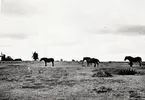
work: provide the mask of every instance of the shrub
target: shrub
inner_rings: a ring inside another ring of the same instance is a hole
[[[127,69],[120,69],[117,74],[120,75],[135,75],[137,72],[133,69],[129,69],[131,68]]]
[[[101,70],[100,70],[96,72],[91,76],[94,77],[112,77],[112,76],[109,72]]]

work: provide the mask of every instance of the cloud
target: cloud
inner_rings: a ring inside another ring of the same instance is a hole
[[[132,33],[141,34],[145,34],[145,26],[139,26],[133,25],[135,26],[125,26],[118,29],[117,32],[126,33]]]
[[[21,33],[15,33],[11,34],[10,32],[10,34],[6,33],[7,34],[2,33],[4,34],[0,33],[0,38],[4,38],[17,39],[24,39],[28,38],[28,35]]]
[[[34,11],[35,13],[35,11],[34,7],[29,5],[24,2],[16,0],[3,0],[3,2],[1,2],[2,8],[1,7],[1,12],[5,14],[17,15],[32,14]]]
[[[110,33],[117,34],[130,35],[145,35],[145,26],[141,25],[123,25],[125,26],[120,26],[115,28],[114,26],[114,28],[110,28],[109,30],[109,28],[105,28],[99,31],[101,33]]]

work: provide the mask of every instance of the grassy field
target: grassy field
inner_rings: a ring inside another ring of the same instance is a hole
[[[99,67],[87,67],[79,62],[55,62],[55,66],[53,67],[52,68],[50,63],[46,66],[45,67],[43,62],[34,62],[28,61],[26,62],[7,62],[0,63],[0,100],[145,100],[145,66],[144,64],[141,68],[136,64],[131,68],[127,63],[121,62],[104,62],[100,63]],[[135,75],[118,75],[119,71],[124,69],[128,69],[130,68],[134,70],[136,71]],[[103,72],[106,72],[113,76],[108,76],[108,74],[103,74]],[[28,69],[28,66],[32,71],[31,73]],[[102,72],[102,77],[99,76],[101,72]]]

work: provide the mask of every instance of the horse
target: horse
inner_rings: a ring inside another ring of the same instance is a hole
[[[142,63],[142,58],[140,57],[136,57],[126,56],[124,59],[124,61],[129,60],[129,64],[131,68],[133,64],[133,62],[138,62],[141,67]]]
[[[96,58],[84,57],[83,59],[83,63],[86,59],[87,65],[88,66],[92,65],[92,63],[94,63],[94,67],[96,67],[96,63],[98,67],[100,61],[97,59]]]
[[[40,61],[44,61],[45,62],[45,66],[47,66],[47,63],[52,62],[52,66],[54,66],[54,59],[52,58],[44,58],[46,57],[42,58],[41,57]]]

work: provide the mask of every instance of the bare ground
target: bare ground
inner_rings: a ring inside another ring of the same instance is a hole
[[[56,62],[54,67],[51,67],[51,64],[48,64],[48,66],[44,66],[44,63],[36,62],[6,62],[0,64],[0,100],[145,100],[145,66],[140,67],[137,65],[135,65],[131,68],[136,70],[138,74],[132,75],[117,75],[117,71],[120,69],[125,69],[130,67],[127,63],[121,63],[111,62],[113,63],[103,62],[99,67],[93,68],[95,67],[85,67],[85,65],[82,66],[82,64],[78,62]],[[93,74],[99,70],[104,70],[108,72],[114,76],[111,77],[92,77]],[[28,71],[28,67],[32,68],[32,73]]]

